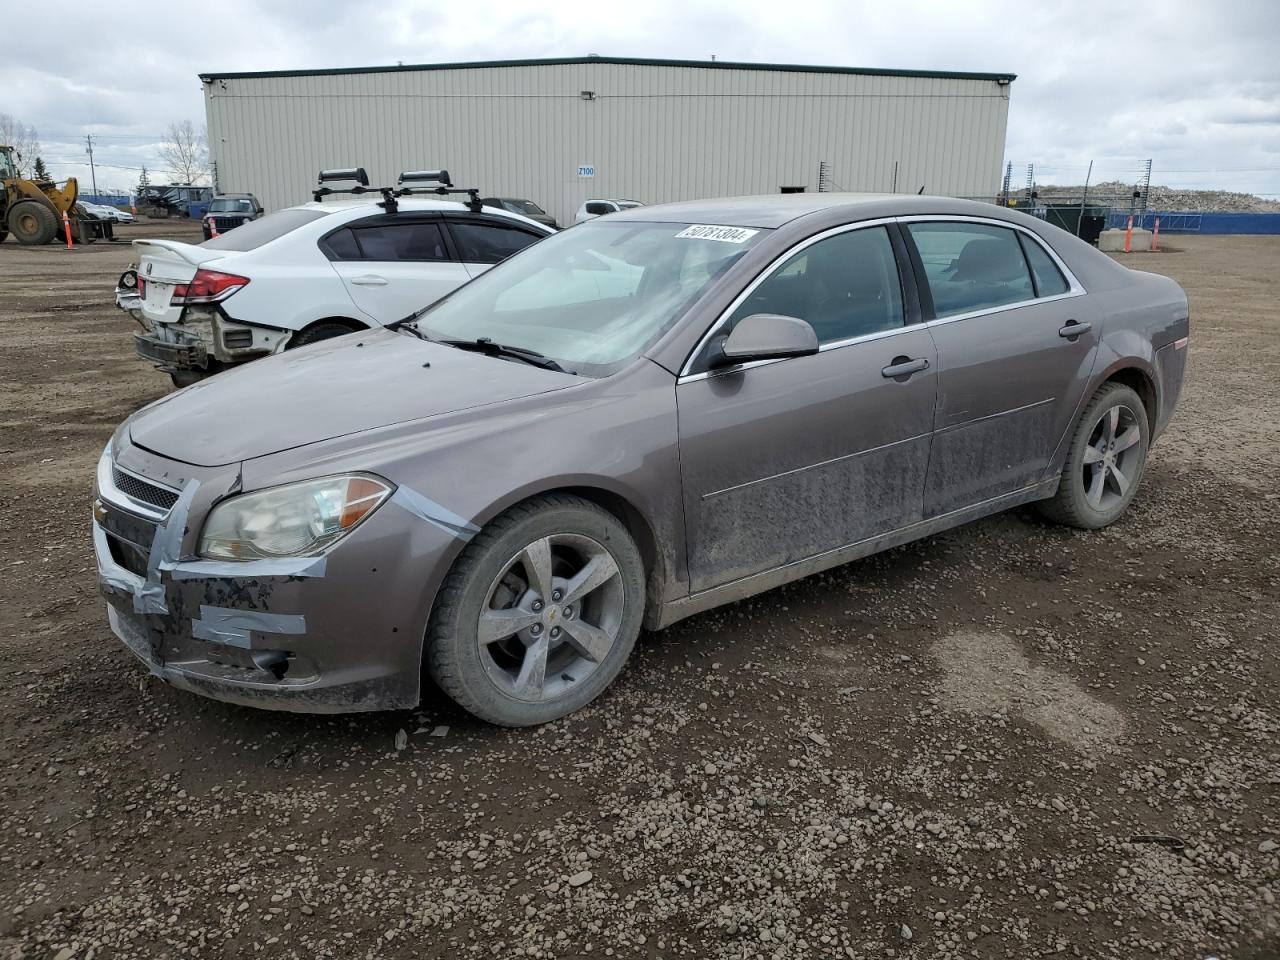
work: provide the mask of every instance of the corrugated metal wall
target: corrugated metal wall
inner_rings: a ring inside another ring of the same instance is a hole
[[[375,184],[391,184],[401,170],[446,167],[459,186],[478,186],[484,194],[533,198],[565,224],[588,197],[625,197],[651,203],[706,197],[777,192],[786,185],[818,190],[819,162],[828,161],[834,190],[890,191],[896,162],[898,192],[991,196],[999,188],[1010,88],[993,80],[591,62],[587,63],[213,79],[206,84],[207,132],[222,192],[253,191],[269,210],[307,200],[319,168],[363,164]],[[579,165],[594,165],[595,178],[578,176]],[[595,100],[582,100],[581,91],[594,91]]]

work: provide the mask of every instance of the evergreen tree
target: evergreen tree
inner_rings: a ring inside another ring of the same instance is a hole
[[[39,180],[50,180],[51,178],[41,157],[37,156],[34,163],[34,179]]]
[[[138,182],[136,191],[138,195],[141,195],[144,191],[146,187],[150,186],[150,182],[147,171],[144,165],[141,170],[140,177]]]

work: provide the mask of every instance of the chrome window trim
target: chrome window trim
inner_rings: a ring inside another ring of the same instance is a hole
[[[931,327],[1020,308],[1025,306],[1060,301],[1084,295],[1088,292],[1067,265],[1050,245],[1028,228],[1003,220],[972,215],[920,215],[879,218],[830,228],[804,240],[777,257],[734,299],[698,341],[677,378],[677,384],[691,382],[781,362],[788,358],[767,359],[695,373],[688,372],[708,342],[742,303],[787,260],[817,242],[842,233],[896,223],[906,224],[924,222],[959,222],[1001,227],[1021,233],[1042,248],[1066,278],[1069,288],[1067,292],[1046,297],[1038,297],[903,326],[821,345],[818,353],[855,344],[881,339],[914,329]]]
[[[740,292],[698,341],[678,375],[678,383],[691,382],[724,373],[736,372],[789,359],[783,358],[756,361],[690,374],[689,369],[710,340],[749,296],[784,263],[809,247],[829,237],[857,230],[889,225],[896,221],[896,217],[887,217],[836,226],[818,233],[790,247],[768,264],[752,282]],[[899,332],[921,324],[914,324],[821,345],[818,352]]]
[[[879,331],[821,345],[818,350],[819,354],[853,345],[897,336],[908,331],[927,329],[928,323],[921,322],[887,330]],[[693,382],[712,377],[735,373],[762,366],[785,362],[788,358],[783,357],[753,361],[747,363],[731,365],[697,373],[680,375],[677,384]],[[698,351],[703,347],[699,343]]]
[[[932,222],[948,222],[971,223],[987,226],[1001,227],[1018,232],[1040,246],[1062,273],[1069,286],[1068,292],[1045,297],[1035,297],[934,319],[927,322],[930,327],[1011,310],[1030,305],[1060,301],[1084,295],[1088,292],[1067,265],[1051,246],[1031,230],[1021,225],[993,218],[988,218],[971,215],[911,215],[897,218],[898,222],[904,224]]]
[[[163,522],[170,511],[131,497],[115,485],[112,475],[113,468],[123,473],[147,484],[169,490],[177,495],[182,491],[126,469],[115,463],[109,444],[98,462],[97,475],[98,495],[102,500],[128,512],[156,522]]]

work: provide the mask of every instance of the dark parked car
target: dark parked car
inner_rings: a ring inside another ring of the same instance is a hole
[[[527,217],[554,229],[559,229],[556,219],[532,201],[524,199],[491,197],[482,200],[482,205],[501,209]]]
[[[264,212],[263,207],[253,194],[223,194],[213,198],[202,220],[202,230],[205,241],[211,239],[215,232],[219,235],[223,234],[247,222],[260,218]]]
[[[402,322],[270,357],[169,396],[136,413],[118,429],[100,460],[92,531],[111,627],[154,674],[182,688],[235,703],[310,712],[406,708],[419,702],[424,667],[448,695],[477,716],[508,726],[542,723],[583,707],[621,672],[639,632],[1033,500],[1053,520],[1090,530],[1115,522],[1136,496],[1150,445],[1169,422],[1181,389],[1189,330],[1188,299],[1172,279],[1127,269],[1061,229],[990,204],[917,196],[845,196],[819,193],[684,203],[615,213],[545,238]]]

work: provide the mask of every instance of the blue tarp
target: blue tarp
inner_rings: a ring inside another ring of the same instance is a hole
[[[1156,217],[1160,218],[1160,233],[1239,234],[1280,235],[1280,213],[1227,213],[1171,211],[1151,211],[1140,218],[1135,216],[1133,226],[1152,230]],[[1108,221],[1108,228],[1125,229],[1129,214],[1112,211]]]

